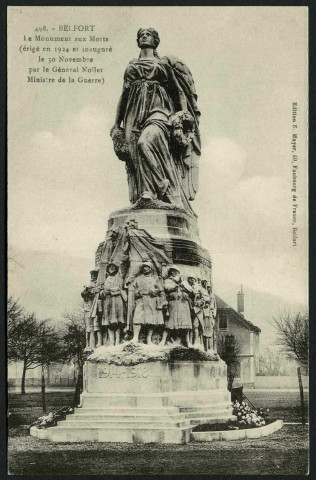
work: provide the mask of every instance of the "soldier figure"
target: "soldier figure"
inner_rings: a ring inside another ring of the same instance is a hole
[[[212,340],[211,349],[212,347],[215,352],[217,352],[217,341],[216,330],[214,327],[216,319],[217,311],[216,299],[214,294],[212,291],[212,286],[209,285],[207,288],[210,296],[210,320],[212,331]]]
[[[166,330],[160,343],[164,345],[166,342],[168,331],[172,332],[176,332],[178,342],[181,342],[181,334],[185,333],[185,340],[188,347],[192,347],[190,340],[190,333],[192,329],[190,301],[190,296],[193,292],[192,288],[187,283],[181,281],[180,271],[174,267],[168,269],[168,276],[164,284],[168,306],[168,317],[165,326]]]
[[[84,316],[85,320],[86,340],[86,350],[88,350],[95,347],[94,330],[94,320],[91,316],[94,299],[94,295],[95,297],[94,291],[96,284],[97,280],[98,272],[97,270],[90,270],[90,284],[84,287],[84,289],[81,293],[84,303]]]
[[[123,287],[123,279],[118,265],[114,263],[109,263],[106,269],[106,274],[107,274],[102,291],[99,293],[103,303],[102,326],[108,327],[107,328],[111,345],[118,345],[120,342],[121,333],[126,323],[126,307],[127,295]]]
[[[197,286],[195,277],[189,276],[187,279],[189,284],[192,289],[193,293],[192,298],[192,306],[191,313],[192,317],[193,335],[193,346],[197,348],[203,348],[203,344],[201,340],[201,332],[203,332],[203,312],[204,300],[201,292]]]
[[[144,262],[141,266],[139,274],[134,280],[133,285],[135,300],[135,308],[133,320],[134,335],[132,340],[138,342],[142,324],[148,326],[147,337],[147,344],[152,344],[152,336],[155,327],[162,326],[164,325],[163,314],[162,309],[167,306],[162,281],[154,272],[153,265],[149,262]]]
[[[211,315],[210,308],[210,303],[211,299],[209,291],[209,287],[207,282],[204,278],[201,283],[201,291],[204,299],[203,316],[204,329],[203,330],[203,336],[204,346],[206,351],[213,350],[213,332],[214,320]]]

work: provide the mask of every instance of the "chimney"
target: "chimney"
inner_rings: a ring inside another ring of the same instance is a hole
[[[240,290],[237,294],[237,312],[244,317],[244,297],[243,288],[241,284],[241,288]]]

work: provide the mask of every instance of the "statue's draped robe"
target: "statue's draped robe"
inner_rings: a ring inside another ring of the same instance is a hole
[[[135,308],[133,322],[136,325],[148,325],[152,326],[159,325],[164,325],[162,309],[163,305],[165,302],[165,296],[162,283],[158,276],[153,274],[149,275],[140,274],[134,281]]]
[[[125,303],[123,297],[126,301],[126,294],[123,290],[123,280],[119,272],[117,274],[112,276],[110,274],[105,280],[104,285],[104,289],[102,293],[103,301],[103,306],[102,325],[107,326],[111,325],[126,324],[126,312]]]
[[[204,301],[203,312],[203,320],[204,326],[203,331],[203,335],[208,338],[212,338],[213,336],[213,330],[214,320],[212,316],[211,315],[210,308],[210,304],[211,298],[206,288],[201,288],[201,292],[203,296]]]
[[[85,324],[86,332],[91,332],[92,329],[93,331],[93,319],[91,319],[91,312],[95,295],[94,294],[92,290],[93,290],[96,285],[96,282],[90,282],[89,286],[84,288],[84,289],[81,294],[81,296],[83,299],[84,303],[83,307],[84,311]]]
[[[125,138],[127,142],[132,159],[127,165],[128,178],[130,195],[130,202],[135,203],[143,194],[148,193],[154,198],[180,206],[187,210],[192,211],[188,201],[194,198],[197,185],[192,185],[189,192],[187,183],[192,181],[193,164],[191,155],[192,145],[183,152],[183,159],[180,154],[172,156],[170,149],[170,116],[177,111],[188,110],[197,114],[194,118],[197,124],[198,119],[197,108],[190,106],[193,98],[192,87],[188,84],[187,77],[174,70],[172,63],[167,57],[161,58],[156,58],[132,60],[125,71],[123,91],[123,97],[127,98],[127,104],[124,117]],[[193,145],[196,152],[201,153],[194,138]],[[181,81],[186,88],[180,86]]]
[[[195,287],[194,289],[195,293],[195,298],[194,298],[192,314],[193,314],[193,325],[194,329],[199,327],[202,331],[203,333],[204,329],[203,314],[204,300],[201,292],[199,288]]]
[[[172,330],[180,330],[178,329],[191,330],[192,328],[190,302],[189,293],[184,287],[181,283],[176,283],[172,278],[167,278],[164,285],[167,299],[168,303],[168,308],[169,316],[166,322],[166,328]]]

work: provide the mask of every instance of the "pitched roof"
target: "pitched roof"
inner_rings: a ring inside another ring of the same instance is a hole
[[[226,309],[231,311],[234,315],[237,320],[245,326],[252,331],[259,332],[257,333],[262,332],[260,328],[256,326],[246,319],[217,295],[215,295],[216,299],[217,307],[219,309]]]

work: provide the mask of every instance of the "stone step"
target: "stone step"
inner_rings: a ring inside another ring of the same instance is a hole
[[[71,421],[64,421],[61,428],[86,428],[113,428],[117,427],[134,428],[141,428],[150,426],[157,427],[167,428],[184,427],[190,425],[190,421],[183,418],[177,421],[171,420],[154,421],[148,420],[119,419],[113,420],[108,419],[104,420],[104,419],[96,421],[85,420]]]
[[[172,402],[172,405],[182,408],[202,405],[202,406],[206,404],[214,406],[221,405],[231,403],[230,398],[230,394],[223,390],[217,391],[211,390],[213,391],[208,391],[174,392],[169,396]]]
[[[228,416],[232,415],[232,410],[225,409],[217,410],[212,410],[208,409],[206,410],[195,412],[191,412],[185,413],[185,417],[189,419],[194,418],[206,418],[204,417],[214,418],[222,416]]]
[[[103,421],[140,421],[154,422],[159,421],[180,421],[186,418],[186,414],[168,415],[155,415],[133,414],[127,415],[117,414],[115,415],[111,414],[107,414],[105,410],[103,414],[97,415],[85,414],[75,415],[77,414],[67,416],[67,421],[72,422],[83,421],[87,422],[90,421],[92,422]]]
[[[192,407],[192,405],[203,405],[207,404],[212,406],[230,403],[230,397],[229,392],[221,390],[217,391],[203,391],[182,391],[151,394],[136,394],[116,393],[112,394],[100,393],[84,393],[81,397],[81,403],[83,407],[92,408],[115,408],[119,407],[136,408],[142,408],[183,407]]]
[[[133,415],[137,414],[142,415],[174,415],[180,413],[178,407],[152,408],[130,408],[118,407],[100,408],[85,407],[81,408],[75,408],[74,415],[91,415],[95,416],[100,415]]]
[[[45,430],[41,430],[31,427],[31,435],[56,442],[84,442],[88,441],[97,442],[149,443],[168,443],[184,444],[189,442],[190,438],[190,433],[193,427],[189,426],[178,428],[164,428],[151,426],[138,428],[134,427],[129,428],[116,426],[114,427],[79,427],[67,428],[59,426],[49,428]]]
[[[81,398],[81,403],[83,407],[114,408],[114,407],[147,408],[159,408],[173,406],[172,399],[167,396],[159,394],[147,395],[114,394],[106,394],[99,393],[95,394],[83,394]]]
[[[224,402],[224,403],[213,405],[215,404],[206,404],[194,406],[186,407],[187,406],[181,407],[179,407],[179,411],[183,413],[187,413],[203,411],[209,410],[213,411],[226,410],[232,411],[232,407],[231,402]]]
[[[190,418],[190,423],[191,425],[210,424],[221,423],[226,422],[229,420],[235,421],[236,420],[236,416],[232,415],[229,415],[225,416],[212,417],[194,418]]]

